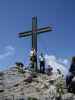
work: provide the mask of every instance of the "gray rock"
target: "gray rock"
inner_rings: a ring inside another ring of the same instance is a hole
[[[70,93],[66,93],[68,94],[64,94],[62,97],[62,100],[74,100],[73,96],[74,98],[74,94]]]
[[[19,73],[17,69],[15,68],[17,67],[13,67],[9,69],[4,71],[3,73],[4,74],[0,76],[1,82],[3,84],[0,84],[0,90],[3,89],[4,91],[0,93],[0,100],[3,100],[3,98],[7,98],[11,100],[13,100],[14,97],[14,100],[19,100],[21,98],[25,98],[23,99],[27,100],[28,97],[37,98],[39,100],[51,100],[51,98],[53,98],[52,100],[55,100],[55,98],[57,95],[58,94],[56,90],[57,90],[57,88],[56,84],[59,84],[60,82],[64,84],[64,80],[63,80],[61,76],[57,75],[56,76],[54,72],[53,76],[49,76],[45,74],[42,74],[36,73],[37,75],[38,76],[34,78],[32,77],[33,78],[31,82],[27,82],[26,80],[31,74],[31,72],[27,70],[25,70],[25,73]],[[75,100],[75,99],[74,95],[66,92],[65,93],[62,97],[62,100]],[[53,80],[53,85],[52,83]],[[66,85],[62,85],[64,86]]]

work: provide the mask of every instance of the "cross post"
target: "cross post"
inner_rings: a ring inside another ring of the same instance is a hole
[[[32,45],[33,51],[34,49],[36,54],[35,57],[36,55],[36,60],[34,65],[35,69],[34,67],[35,71],[37,71],[37,17],[32,17]]]
[[[37,17],[33,16],[35,17],[32,17],[32,31],[30,30],[31,31],[27,31],[25,32],[19,33],[19,37],[25,37],[32,36],[32,48],[35,50],[36,54],[36,62],[33,63],[36,63],[35,66],[36,64],[35,69],[36,72],[37,70],[37,35],[38,35],[42,33],[52,31],[52,28],[48,26],[49,27],[45,27],[37,29]]]

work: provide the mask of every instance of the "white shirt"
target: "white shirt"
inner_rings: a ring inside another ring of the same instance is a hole
[[[30,56],[33,56],[34,52],[35,51],[30,51]]]
[[[39,56],[39,60],[42,61],[44,61],[44,57]]]

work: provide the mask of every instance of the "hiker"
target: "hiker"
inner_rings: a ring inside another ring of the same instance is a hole
[[[20,62],[16,62],[16,64],[15,62],[16,66],[23,68],[24,66],[24,64]]]
[[[69,92],[73,90],[70,89],[73,89],[73,84],[72,86],[73,82],[75,85],[75,82],[72,81],[75,76],[75,57],[72,57],[72,62],[70,67],[69,72],[66,78],[66,84]]]
[[[72,58],[72,63],[70,67],[69,72],[72,73],[75,77],[75,57]]]
[[[51,65],[48,65],[47,71],[47,75],[52,75],[53,67],[52,69]]]
[[[41,53],[41,55],[39,57],[40,69],[40,73],[45,73],[45,59],[43,55],[43,53]]]
[[[24,64],[20,62],[16,62],[15,65],[16,63],[16,67],[18,70],[18,72],[24,73],[25,72],[24,68]]]
[[[32,68],[34,69],[35,67],[36,58],[36,54],[35,49],[32,48],[31,52],[30,50],[30,55],[31,67]]]

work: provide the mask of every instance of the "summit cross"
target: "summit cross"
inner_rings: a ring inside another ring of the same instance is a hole
[[[39,35],[39,34],[47,32],[52,31],[52,28],[49,26],[41,28],[37,28],[37,17],[33,16],[35,17],[32,17],[32,30],[24,32],[19,33],[19,37],[25,37],[32,36],[32,48],[35,50],[36,54],[36,59],[37,57],[37,35]],[[35,69],[37,72],[37,58],[35,64],[36,62],[36,67],[35,65],[36,68]]]

